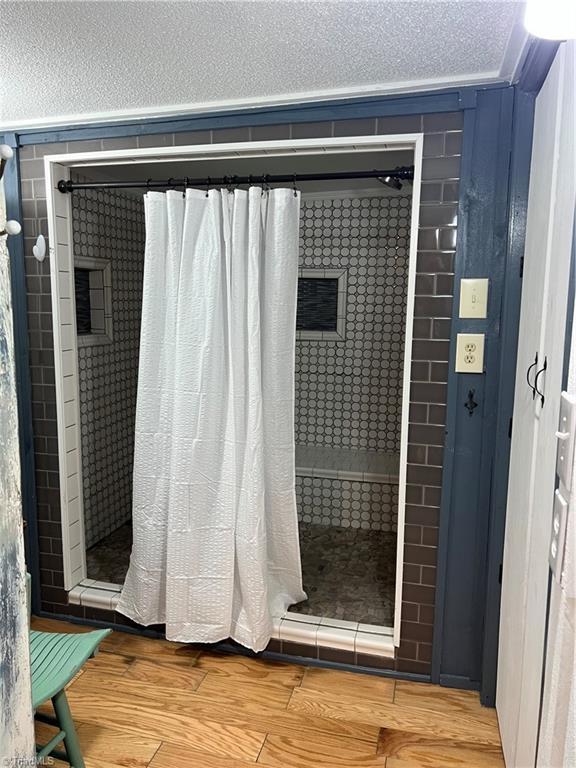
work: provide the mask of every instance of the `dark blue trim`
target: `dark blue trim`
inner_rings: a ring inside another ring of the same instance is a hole
[[[6,133],[1,139],[1,143],[7,144],[14,149],[18,147],[18,135],[15,133]]]
[[[545,80],[549,70],[556,55],[560,42],[540,39],[533,39],[530,44],[521,69],[517,84],[519,90],[525,93],[536,95],[540,90]]]
[[[430,676],[416,673],[404,672],[399,672],[372,667],[368,667],[343,663],[290,655],[281,653],[265,651],[255,657],[279,661],[286,663],[296,663],[302,666],[333,669],[343,671],[359,673],[391,679],[406,680],[423,683],[430,683]],[[227,652],[227,649],[219,645],[215,649]],[[229,652],[238,653],[238,649],[234,646]]]
[[[471,690],[475,691],[479,690],[479,685],[476,681],[472,681],[464,677],[456,675],[443,675],[441,674],[439,678],[439,684],[445,687],[467,690]]]
[[[467,679],[471,687],[478,687],[481,679],[483,649],[482,644],[486,581],[486,557],[491,485],[497,417],[497,401],[500,372],[501,305],[507,253],[508,184],[512,129],[513,88],[479,93],[475,110],[465,110],[465,116],[455,275],[455,283],[448,390],[447,438],[446,442],[440,528],[438,585],[433,656],[432,680],[439,681],[448,677]],[[488,316],[486,320],[459,319],[458,315],[460,278],[473,276],[490,278]],[[485,332],[485,374],[454,374],[456,335],[463,332]],[[464,407],[471,388],[479,408],[470,417]]]
[[[501,320],[502,332],[500,358],[501,377],[497,396],[498,410],[495,431],[495,443],[487,566],[487,583],[481,699],[484,705],[495,705],[500,607],[501,580],[507,498],[510,445],[510,427],[514,404],[515,378],[522,283],[521,276],[521,263],[523,259],[527,212],[535,96],[516,90],[514,108],[514,125],[509,202],[508,249]]]
[[[452,327],[449,361],[449,376],[447,401],[446,434],[444,450],[441,509],[440,513],[435,608],[434,634],[432,658],[432,682],[440,683],[442,671],[442,657],[444,645],[445,599],[446,584],[448,576],[448,555],[451,523],[452,487],[456,457],[456,425],[458,414],[457,408],[450,406],[458,376],[454,372],[456,338],[454,331],[456,325]],[[454,307],[458,307],[459,297],[459,280],[463,273],[459,267],[461,260],[461,252],[466,241],[466,228],[467,220],[464,214],[463,194],[471,183],[472,175],[472,155],[475,139],[475,115],[473,110],[466,110],[464,116],[462,157],[460,171],[460,198],[458,214],[458,234],[454,284]],[[476,417],[481,418],[479,412]]]
[[[36,503],[34,453],[31,402],[31,388],[29,372],[27,306],[24,254],[24,236],[10,236],[9,246],[14,335],[16,379],[17,389],[21,474],[22,511],[26,526],[24,538],[27,567],[32,577],[31,603],[33,611],[40,607],[40,581]],[[6,164],[3,178],[6,203],[7,218],[22,221],[18,149],[15,147],[13,159]],[[6,135],[2,141],[13,145],[13,137]]]
[[[499,83],[479,87],[475,86],[442,90],[410,95],[379,97],[319,102],[275,107],[251,108],[184,117],[176,116],[118,122],[105,122],[96,124],[19,130],[17,134],[20,146],[31,144],[49,143],[167,133],[171,133],[278,124],[312,122],[451,112],[473,107],[478,93],[509,87]]]

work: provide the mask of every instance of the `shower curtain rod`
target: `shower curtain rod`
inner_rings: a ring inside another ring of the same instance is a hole
[[[267,186],[274,183],[291,183],[295,185],[302,182],[313,181],[348,180],[353,179],[376,178],[387,184],[386,179],[403,180],[414,180],[414,166],[404,166],[393,170],[347,171],[327,173],[293,174],[271,174],[242,176],[234,175],[220,177],[188,178],[170,178],[166,180],[112,181],[78,182],[67,180],[60,180],[57,185],[60,192],[65,193],[83,189],[109,189],[142,188],[149,189],[164,188],[213,187],[217,186],[262,185]]]

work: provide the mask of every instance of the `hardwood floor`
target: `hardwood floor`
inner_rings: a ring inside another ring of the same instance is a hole
[[[102,645],[100,654],[88,662],[68,688],[68,698],[88,768],[247,768],[258,765],[276,768],[500,768],[504,766],[495,711],[481,707],[476,693],[377,677],[194,650],[182,645],[115,632]],[[32,628],[48,631],[85,631],[91,628],[44,619],[33,619]],[[49,727],[37,724],[37,738],[44,744],[50,736]]]

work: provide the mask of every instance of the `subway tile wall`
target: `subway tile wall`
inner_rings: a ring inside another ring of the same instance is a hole
[[[72,219],[74,254],[78,257],[109,260],[111,267],[111,290],[112,338],[109,342],[88,344],[86,336],[78,350],[79,363],[80,413],[83,493],[86,547],[91,547],[132,517],[132,477],[137,378],[138,370],[145,234],[143,200],[141,195],[127,195],[114,190],[79,190],[72,196]]]
[[[45,611],[129,624],[130,620],[100,610],[68,605],[63,583],[50,283],[49,260],[40,264],[31,256],[37,233],[47,234],[46,197],[42,158],[45,154],[169,144],[182,145],[214,142],[419,132],[425,133],[422,192],[419,230],[410,417],[405,559],[403,590],[401,641],[396,660],[385,660],[342,651],[337,660],[367,666],[385,666],[401,672],[430,673],[435,596],[437,546],[445,428],[448,361],[458,203],[462,128],[462,112],[420,115],[189,132],[165,135],[38,145],[23,148],[20,155],[22,183],[33,418],[38,509],[42,604]],[[288,653],[294,650],[286,642],[281,649]],[[317,648],[307,654],[323,658]]]

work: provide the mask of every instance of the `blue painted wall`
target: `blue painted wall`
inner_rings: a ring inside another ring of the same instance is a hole
[[[481,332],[486,334],[485,374],[451,374],[449,384],[448,430],[442,507],[440,560],[444,587],[436,614],[435,677],[445,684],[479,686],[482,678],[484,610],[487,584],[486,579],[487,550],[495,474],[494,457],[497,436],[507,430],[511,412],[500,413],[498,409],[499,386],[512,387],[514,367],[502,366],[501,356],[505,279],[509,253],[507,223],[512,141],[514,90],[507,89],[479,94],[475,110],[465,111],[464,149],[459,214],[459,238],[456,262],[455,307],[459,302],[459,279],[463,277],[488,277],[490,281],[487,320],[453,319],[451,365],[453,372],[456,334],[462,332]],[[471,416],[464,407],[471,389],[478,406]],[[511,318],[513,327],[517,328],[517,318]]]

